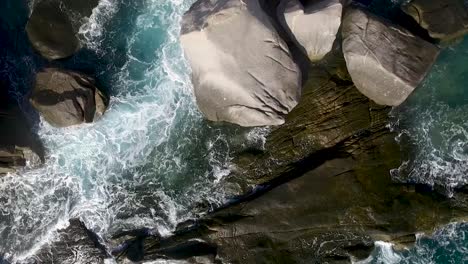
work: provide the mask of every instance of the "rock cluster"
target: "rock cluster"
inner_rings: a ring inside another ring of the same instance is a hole
[[[226,179],[223,185],[231,196],[239,198],[233,203],[208,214],[195,221],[180,224],[172,236],[164,238],[158,236],[136,237],[126,242],[126,249],[119,260],[123,263],[126,256],[133,261],[164,259],[186,260],[193,264],[202,259],[206,263],[216,263],[221,260],[225,263],[345,263],[366,258],[373,249],[375,240],[386,241],[402,247],[412,246],[418,232],[430,232],[440,225],[467,219],[466,208],[467,194],[460,191],[452,199],[429,192],[425,192],[423,188],[394,183],[389,171],[400,164],[400,147],[394,140],[395,135],[387,128],[389,107],[378,105],[360,93],[353,83],[348,80],[339,78],[336,73],[344,66],[337,62],[336,68],[312,67],[301,101],[288,116],[284,124],[275,128],[268,137],[263,152],[253,154],[249,152],[239,154],[234,161],[238,169]]]
[[[125,242],[118,260],[125,263],[124,257],[136,262],[162,259],[186,260],[194,263],[346,263],[367,257],[374,246],[374,241],[381,240],[404,246],[412,245],[418,232],[429,232],[440,225],[467,219],[466,208],[468,197],[462,190],[449,199],[420,186],[394,183],[389,171],[401,163],[400,149],[387,125],[390,106],[400,105],[423,80],[439,53],[438,47],[401,26],[373,14],[362,6],[335,1],[308,1],[286,0],[280,1],[198,0],[184,17],[181,40],[193,73],[195,94],[201,111],[211,120],[226,121],[246,126],[259,125],[258,119],[252,120],[228,111],[219,118],[216,113],[225,109],[224,96],[228,95],[240,105],[252,105],[251,94],[255,95],[260,87],[275,100],[258,99],[263,106],[255,109],[255,116],[268,116],[283,98],[277,96],[289,79],[281,78],[282,87],[271,85],[263,79],[256,83],[244,78],[250,70],[266,66],[258,58],[270,51],[268,46],[259,45],[261,38],[269,40],[273,32],[286,40],[274,40],[289,60],[293,60],[291,45],[295,45],[314,64],[305,72],[308,78],[301,92],[301,98],[295,108],[286,108],[274,117],[281,122],[264,119],[264,124],[277,125],[268,137],[263,150],[240,153],[233,159],[237,169],[221,182],[225,192],[236,200],[196,220],[180,224],[170,237],[154,235],[136,236]],[[277,17],[272,17],[259,29],[258,21],[265,21],[263,12],[259,11],[259,7],[277,8]],[[285,69],[273,63],[273,70],[282,77]],[[246,34],[247,29],[252,29],[259,37]],[[252,55],[252,47],[265,48]],[[267,76],[272,68],[264,68]],[[239,35],[248,36],[247,41]]]
[[[230,122],[244,126],[255,126],[276,125],[283,124],[285,115],[299,102],[301,90],[301,77],[298,66],[294,63],[287,45],[281,38],[268,17],[261,7],[259,1],[206,0],[198,2],[192,6],[183,19],[180,39],[185,51],[185,55],[191,66],[194,91],[199,108],[209,120]]]
[[[377,239],[404,245],[413,243],[417,232],[433,230],[438,225],[466,219],[467,192],[455,193],[451,199],[411,186],[393,183],[389,171],[400,163],[400,150],[387,126],[389,106],[401,105],[423,80],[438,55],[440,48],[406,29],[373,14],[364,7],[335,0],[198,0],[183,17],[180,40],[191,68],[194,92],[200,109],[208,120],[229,122],[244,126],[275,125],[262,151],[239,153],[234,160],[237,169],[221,183],[224,191],[239,199],[192,222],[182,223],[171,236],[165,238],[145,232],[134,237],[130,231],[124,238],[131,238],[115,251],[122,262],[161,259],[181,259],[196,263],[213,263],[221,260],[232,263],[342,263],[367,257]],[[81,73],[57,68],[46,68],[37,74],[30,101],[48,123],[59,128],[94,121],[103,114],[107,106],[107,99],[97,87],[94,79]],[[34,48],[48,60],[62,59],[70,56],[80,49],[76,21],[88,16],[98,0],[43,0],[34,5],[27,27],[28,36]],[[76,262],[103,263],[108,256],[97,238],[79,220],[73,219],[67,228],[58,233],[57,241],[42,248],[30,262],[35,263]],[[442,41],[452,40],[466,33],[466,5],[459,0],[447,0],[443,6],[436,1],[414,0],[403,8],[435,39]],[[43,157],[42,149],[32,141],[20,142],[18,131],[30,132],[30,127],[22,128],[15,110],[0,108],[0,173],[9,172],[30,162],[30,153]],[[303,70],[296,63],[295,49],[301,51],[314,66]],[[265,9],[265,5],[276,10],[274,18]],[[440,23],[439,16],[450,17],[447,23]],[[309,79],[302,85],[303,76]]]
[[[277,17],[268,17],[262,6],[276,5],[259,0],[246,1],[236,0],[198,0],[184,16],[182,24],[181,41],[187,59],[192,69],[192,79],[198,106],[207,119],[214,121],[224,121],[244,126],[281,125],[286,115],[293,109],[300,99],[301,91],[301,71],[294,61],[290,46],[293,45],[306,54],[311,62],[321,62],[337,43],[343,42],[343,51],[351,78],[360,92],[380,105],[397,106],[406,100],[424,78],[440,52],[437,47],[407,30],[373,14],[361,7],[345,5],[339,0],[306,1],[292,0],[281,0],[276,7]],[[463,11],[457,11],[457,17],[463,20]],[[452,31],[461,32],[460,28]],[[341,26],[341,37],[338,32]]]
[[[106,111],[108,99],[98,87],[94,78],[82,73],[54,67],[46,67],[36,74],[34,86],[30,95],[30,103],[43,117],[45,121],[56,127],[64,127],[92,122],[98,119]],[[31,15],[26,26],[27,35],[33,47],[45,58],[49,60],[63,59],[71,56],[81,48],[77,34],[80,27],[91,14],[93,9],[98,5],[99,0],[85,0],[81,1],[67,0],[43,0],[33,2]],[[40,163],[44,158],[42,146],[29,125],[30,121],[26,119],[16,103],[8,102],[7,86],[0,79],[0,174],[12,172],[22,167]]]

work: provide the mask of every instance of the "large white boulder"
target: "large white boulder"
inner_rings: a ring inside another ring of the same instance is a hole
[[[342,10],[342,4],[340,0],[327,0],[309,1],[305,8],[299,0],[282,0],[278,8],[278,14],[279,20],[285,30],[301,49],[309,58],[313,62],[321,60],[327,54],[331,51],[334,42],[339,28],[341,24]]]
[[[359,91],[378,104],[396,106],[402,103],[422,81],[437,57],[440,50],[435,46],[404,29],[388,22],[359,8],[351,7],[345,12],[342,31],[343,37],[343,51],[348,70],[354,83]]]
[[[301,76],[299,68],[293,61],[287,46],[278,34],[267,15],[262,9],[258,0],[198,0],[183,17],[181,33],[181,43],[188,61],[192,69],[192,80],[198,107],[207,119],[214,121],[224,121],[244,126],[254,126],[277,125],[284,123],[284,117],[297,105],[301,92]]]

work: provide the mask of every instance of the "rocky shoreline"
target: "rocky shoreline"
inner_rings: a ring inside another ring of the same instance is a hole
[[[171,236],[163,237],[151,227],[144,230],[129,230],[115,236],[115,240],[104,243],[77,219],[71,219],[69,227],[59,232],[57,242],[42,249],[26,263],[45,263],[60,262],[79,251],[76,262],[102,263],[112,254],[118,262],[126,263],[165,259],[185,260],[191,263],[345,263],[366,258],[374,247],[374,241],[388,241],[399,247],[411,247],[418,232],[430,232],[442,225],[457,221],[466,221],[468,214],[468,196],[464,186],[449,198],[424,186],[392,182],[390,170],[400,166],[403,153],[389,127],[389,111],[406,100],[422,81],[439,54],[439,50],[468,32],[468,8],[459,0],[446,0],[446,5],[415,0],[403,6],[400,13],[419,28],[406,28],[396,21],[373,14],[362,1],[310,0],[248,0],[198,0],[185,15],[182,22],[181,42],[192,71],[192,80],[198,107],[208,121],[227,122],[245,126],[273,126],[263,149],[249,149],[237,154],[233,162],[235,169],[222,182],[221,186],[232,199],[230,203],[207,212],[199,218],[180,224]],[[28,100],[46,122],[56,127],[64,127],[97,121],[106,112],[108,97],[91,76],[74,70],[47,66],[37,73]],[[47,61],[66,59],[79,51],[81,46],[77,33],[79,28],[61,7],[82,18],[88,17],[99,1],[50,0],[34,5],[26,30],[32,46]],[[16,104],[11,101],[0,79],[1,98],[0,103],[0,176],[28,165],[37,166],[44,161],[44,148]],[[451,14],[452,20],[442,26],[437,17]],[[116,246],[107,249],[103,244]]]

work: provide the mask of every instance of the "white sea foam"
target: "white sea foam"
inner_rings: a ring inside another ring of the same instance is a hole
[[[98,51],[100,50],[101,43],[102,41],[106,23],[111,19],[118,10],[118,4],[117,0],[100,0],[98,5],[94,8],[90,17],[89,18],[85,18],[86,22],[80,27],[78,33],[82,42],[89,48]]]
[[[396,264],[401,263],[402,259],[398,254],[393,251],[393,244],[382,241],[378,241],[376,242],[375,243],[375,250],[377,253],[368,257],[367,259],[359,261],[353,261],[354,264],[368,264],[372,263],[385,264]]]

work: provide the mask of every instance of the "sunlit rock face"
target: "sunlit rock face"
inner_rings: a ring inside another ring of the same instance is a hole
[[[318,61],[331,51],[334,42],[341,23],[342,9],[342,3],[338,0],[332,0],[310,1],[305,6],[298,0],[283,0],[278,8],[278,18],[283,27],[304,53],[308,56],[311,61]]]
[[[436,46],[420,38],[405,30],[359,8],[350,8],[345,13],[342,30],[343,38],[343,51],[349,73],[358,90],[372,100],[381,105],[397,106],[403,102],[421,82],[438,56],[439,50]]]
[[[211,0],[200,0],[194,4],[184,16],[182,23],[181,41],[187,59],[192,69],[192,80],[198,107],[207,119],[214,121],[224,121],[245,126],[279,125],[284,123],[284,118],[296,105],[301,95],[301,72],[293,61],[288,47],[280,37],[257,0],[250,1],[230,0],[217,1]]]

